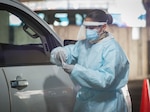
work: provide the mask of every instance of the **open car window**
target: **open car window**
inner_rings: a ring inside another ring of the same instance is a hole
[[[37,32],[35,32],[29,27],[18,17],[13,14],[6,11],[0,11],[1,16],[2,14],[1,20],[1,22],[0,20],[2,26],[1,27],[1,28],[3,31],[1,35],[3,36],[0,39],[0,43],[5,43],[17,45],[33,44],[40,44],[42,43],[40,39],[39,37],[38,39],[38,36],[35,38],[34,39],[33,35],[39,35],[35,33]],[[6,33],[6,35],[3,34]]]
[[[9,12],[4,10],[1,10],[0,13],[1,16],[0,21],[0,61],[0,66],[12,66],[23,65],[21,66],[28,65],[33,65],[44,64],[49,63],[49,56],[45,54],[45,52],[41,39],[37,33],[31,28],[28,25],[28,23],[26,23],[20,19],[20,18]]]

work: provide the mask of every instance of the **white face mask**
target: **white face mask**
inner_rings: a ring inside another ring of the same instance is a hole
[[[99,38],[99,34],[97,30],[98,29],[86,29],[86,39],[90,40],[91,41],[95,40]]]

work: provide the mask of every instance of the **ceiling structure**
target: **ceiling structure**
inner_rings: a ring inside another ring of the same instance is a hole
[[[17,1],[23,2],[27,2],[40,1],[69,1],[67,2],[71,1],[75,1],[73,0],[19,0]],[[114,0],[94,0],[94,2],[98,2],[97,1],[105,3],[111,3],[116,1]],[[93,3],[93,0],[84,0],[85,2],[88,1],[92,1]],[[74,0],[77,1],[79,0]]]
[[[58,10],[67,9],[88,9],[99,8],[108,10],[108,12],[114,14],[118,14],[121,20],[129,26],[136,26],[134,27],[141,26],[145,26],[145,21],[144,19],[140,20],[139,18],[141,15],[145,15],[145,10],[143,7],[142,1],[145,1],[143,0],[17,0],[21,2],[22,2],[31,9],[35,11],[36,10],[51,10],[60,9]],[[144,0],[146,1],[150,1],[150,0]],[[149,22],[150,20],[149,18],[148,18]],[[148,10],[149,12],[149,7]],[[132,10],[135,9],[137,10]],[[150,22],[149,23],[150,25]]]
[[[107,8],[115,4],[116,2],[116,0],[17,0],[23,3],[29,7],[33,10],[36,10],[38,8],[45,10],[46,9],[91,9],[96,8],[109,9]]]

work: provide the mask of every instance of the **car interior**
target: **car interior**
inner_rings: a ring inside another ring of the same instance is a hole
[[[48,33],[42,26],[41,28],[41,24],[37,23],[35,20],[24,13],[20,12],[19,9],[17,9],[13,7],[7,8],[7,6],[2,6],[0,12],[0,13],[2,16],[1,22],[3,23],[1,28],[3,32],[0,32],[0,65],[1,67],[10,66],[15,66],[40,65],[51,64],[50,61],[50,51],[55,47],[60,46],[60,43],[55,39],[53,35]],[[10,9],[12,8],[13,10]]]
[[[4,20],[3,23],[3,27],[6,32],[3,33],[0,39],[0,65],[1,67],[12,66],[39,65],[46,64],[50,64],[49,54],[46,54],[45,51],[44,45],[41,43],[43,43],[40,38],[38,34],[30,27],[23,21],[20,18],[13,14],[9,12],[5,11],[0,11],[0,14],[3,14],[6,20]],[[17,23],[15,22],[17,19]],[[9,21],[7,21],[8,18]],[[8,36],[7,34],[8,32]]]
[[[44,50],[42,45],[38,44],[22,45],[16,45],[6,44],[0,43],[0,66],[7,66],[28,65],[45,64],[50,64],[49,59],[49,58],[46,54],[45,56]]]

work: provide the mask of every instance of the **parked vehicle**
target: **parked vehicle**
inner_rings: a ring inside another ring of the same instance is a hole
[[[32,11],[21,3],[14,0],[0,0],[0,16],[1,14],[0,21],[0,89],[1,87],[0,94],[0,112],[72,112],[73,107],[76,93],[74,88],[75,88],[74,84],[71,80],[68,74],[64,72],[62,68],[57,66],[50,63],[50,53],[52,49],[58,46],[63,46],[63,42],[53,30],[49,26],[46,22],[39,17],[36,13]]]

